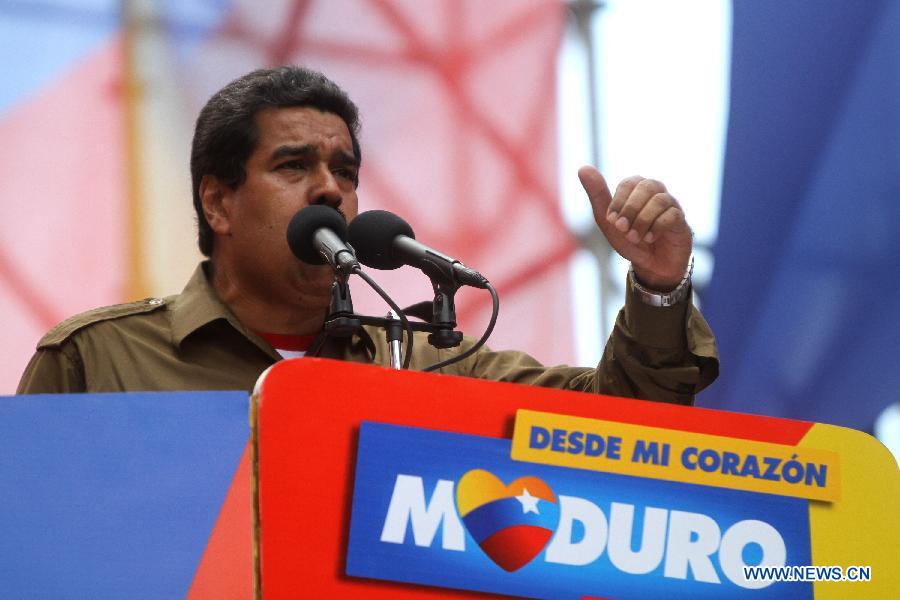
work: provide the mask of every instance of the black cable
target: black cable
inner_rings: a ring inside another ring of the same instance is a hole
[[[413,329],[408,319],[399,307],[378,284],[358,267],[353,267],[353,272],[359,276],[379,294],[396,314],[403,325],[407,335],[407,341],[402,368],[408,369],[411,361],[413,344]]]
[[[464,352],[460,354],[426,367],[423,371],[428,372],[436,370],[462,360],[470,356],[479,350],[484,345],[491,334],[497,321],[499,310],[499,298],[497,292],[489,282],[485,282],[485,287],[490,293],[492,297],[492,314],[488,325],[483,335],[474,345]]]

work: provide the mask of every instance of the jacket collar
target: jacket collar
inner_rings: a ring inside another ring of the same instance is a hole
[[[199,264],[180,295],[175,297],[171,303],[172,325],[172,341],[179,349],[183,342],[196,332],[215,323],[226,323],[259,348],[275,361],[281,360],[281,356],[267,342],[245,327],[216,293],[209,279],[210,261],[205,261]],[[355,355],[361,354],[371,360],[375,353],[374,343],[366,330],[360,330],[360,335],[354,335],[352,339],[338,338],[320,333],[310,349],[310,355],[334,358],[350,358]]]
[[[210,267],[209,260],[199,264],[180,295],[176,296],[172,304],[172,342],[180,348],[186,339],[196,332],[214,323],[228,324],[274,360],[279,360],[280,356],[269,344],[247,329],[237,318],[224,302],[219,298],[209,280],[208,275]]]

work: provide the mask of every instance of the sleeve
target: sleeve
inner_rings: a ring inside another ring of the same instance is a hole
[[[718,375],[719,364],[714,337],[709,327],[697,309],[687,301],[671,307],[653,307],[645,304],[629,289],[624,307],[620,312],[597,369],[562,366],[545,367],[532,357],[522,352],[482,350],[467,361],[465,374],[480,378],[688,405],[692,404],[696,393],[711,384]]]
[[[17,389],[17,394],[61,393],[77,393],[86,391],[83,365],[76,349],[70,344],[57,347],[40,347],[31,359],[22,376]]]
[[[628,289],[625,306],[620,312],[597,371],[593,392],[688,405],[692,404],[696,394],[709,385],[718,377],[719,363],[714,336],[704,318],[692,304],[686,302],[670,307],[652,307],[642,302],[633,291]]]

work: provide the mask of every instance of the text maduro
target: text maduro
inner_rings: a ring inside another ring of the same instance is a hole
[[[757,565],[785,566],[787,554],[784,538],[775,527],[761,519],[741,519],[722,530],[716,520],[705,514],[649,506],[643,507],[642,532],[634,534],[636,505],[612,501],[605,509],[587,499],[559,494],[559,524],[543,555],[544,562],[582,567],[600,560],[604,553],[613,567],[621,572],[636,575],[649,574],[662,566],[664,578],[684,579],[692,576],[695,580],[715,584],[721,583],[714,561],[730,582],[742,588],[759,589],[771,585],[772,580],[748,580],[744,573],[744,552],[748,545],[761,552]],[[439,530],[441,534],[440,546],[443,550],[466,552],[466,534],[454,502],[454,481],[438,479],[430,498],[426,498],[423,477],[398,473],[379,539],[382,543],[403,544],[409,531],[416,546],[431,547]],[[632,546],[633,535],[642,542],[636,551]]]

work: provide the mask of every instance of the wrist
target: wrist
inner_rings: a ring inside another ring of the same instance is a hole
[[[635,272],[633,265],[629,268],[628,279],[632,289],[642,302],[651,306],[664,307],[672,306],[683,301],[688,297],[691,287],[691,279],[694,262],[693,256],[691,256],[687,267],[683,275],[678,281],[662,280],[655,280],[647,281]]]
[[[681,282],[683,278],[681,274],[674,278],[663,278],[649,274],[643,273],[638,269],[634,269],[634,265],[630,265],[630,272],[636,284],[648,290],[657,293],[668,293],[675,289]]]

